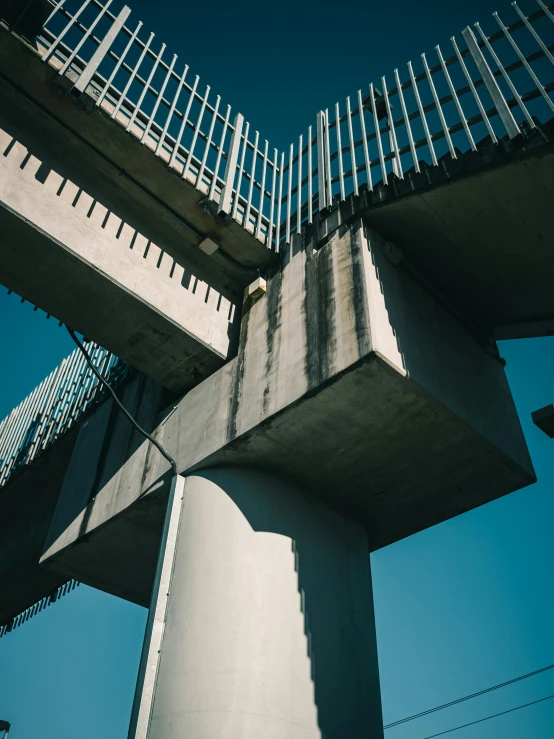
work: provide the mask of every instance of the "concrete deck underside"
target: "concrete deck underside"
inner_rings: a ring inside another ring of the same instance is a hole
[[[554,145],[546,144],[502,158],[478,170],[409,195],[387,198],[382,205],[362,209],[368,220],[377,230],[402,248],[408,260],[474,323],[499,339],[521,338],[554,334],[554,291],[552,287],[554,267]]]
[[[32,466],[26,468],[10,482],[8,486],[0,490],[0,624],[4,623],[41,599],[53,588],[65,581],[66,577],[62,574],[39,567],[38,563],[45,544],[49,528],[78,433],[78,428],[73,428],[35,461]]]

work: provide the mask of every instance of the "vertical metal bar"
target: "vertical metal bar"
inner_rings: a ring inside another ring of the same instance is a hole
[[[216,98],[216,102],[207,138],[205,150],[198,175],[196,185],[198,189],[202,180],[211,145],[215,125],[217,118],[220,102],[220,97],[219,94]]]
[[[259,238],[262,219],[263,211],[263,207],[265,196],[265,187],[267,167],[268,155],[268,141],[265,139],[264,156],[262,174],[260,200],[258,216],[256,230],[255,234],[256,238]]]
[[[449,130],[436,90],[428,65],[425,54],[421,54],[421,57],[426,75],[432,94],[445,136],[452,158],[457,159],[456,152],[453,146]]]
[[[145,96],[149,90],[151,82],[159,64],[162,55],[166,47],[166,43],[163,43],[150,72],[134,110],[126,129],[128,132],[132,128]]]
[[[184,131],[188,121],[188,118],[192,104],[194,100],[199,80],[198,74],[195,79],[185,111],[181,123],[178,134],[168,165],[169,169],[172,167],[179,149]]]
[[[118,113],[130,87],[146,54],[154,36],[154,33],[151,33],[148,40],[145,45],[133,70],[121,95],[121,96],[112,113],[111,118],[115,119]]]
[[[461,121],[463,126],[471,148],[475,152],[477,149],[462,108],[461,103],[458,96],[443,58],[440,47],[438,44],[435,48],[444,74],[448,84],[452,97],[454,101]]]
[[[240,145],[244,118],[239,112],[234,119],[234,130],[231,139],[224,179],[225,183],[221,193],[218,210],[218,214],[230,214],[231,201]],[[216,172],[214,179],[218,176]]]
[[[87,87],[96,71],[111,47],[116,37],[123,27],[125,22],[129,16],[131,11],[128,6],[124,6],[120,12],[107,33],[83,71],[73,89],[82,93]]]
[[[186,177],[192,158],[202,121],[211,87],[207,85],[206,91],[204,96],[196,125],[194,131],[194,133],[190,148],[185,164],[182,175],[182,179],[186,179]]]
[[[504,79],[508,85],[528,123],[532,128],[535,127],[533,120],[528,111],[512,81],[485,34],[477,22],[475,26],[478,30],[481,37],[484,43],[488,49]],[[516,46],[516,53],[518,50]],[[526,63],[524,59],[524,64]]]
[[[388,181],[382,146],[381,135],[375,100],[374,87],[373,82],[370,85],[370,95],[371,109],[373,114],[376,137],[382,173],[383,183],[388,185]]]
[[[142,26],[142,21],[140,21],[128,42],[121,56],[117,62],[104,87],[95,105],[99,107],[107,93],[112,82],[119,70],[128,52],[135,40],[139,31]]]
[[[301,231],[302,212],[302,200],[301,196],[302,186],[302,159],[303,141],[303,137],[301,134],[299,137],[298,162],[297,169],[298,167],[297,179],[298,183],[297,190],[297,226],[296,230],[299,235]]]
[[[59,71],[60,76],[64,74],[74,59],[85,42],[89,37],[96,26],[103,16],[106,11],[112,3],[112,0],[107,0],[106,4],[102,8],[95,19],[84,34],[82,38]]]
[[[309,126],[308,131],[308,224],[312,224],[312,210],[313,188],[313,179],[312,170],[313,166],[312,157],[312,126]]]
[[[367,181],[369,189],[373,190],[371,170],[371,161],[369,157],[368,147],[363,104],[361,90],[358,90],[358,104],[361,128],[363,145],[365,163],[366,169]]]
[[[327,207],[331,207],[333,202],[332,181],[331,169],[330,148],[329,125],[329,112],[327,108],[325,111],[325,151],[326,165],[327,187]]]
[[[325,164],[325,147],[324,124],[324,113],[321,111],[317,113],[316,120],[317,148],[317,165],[318,189],[319,211],[323,211],[327,206],[326,187]]]
[[[491,97],[510,139],[520,134],[520,130],[508,106],[492,72],[481,50],[473,33],[468,26],[462,31],[462,35],[468,47],[470,53],[477,67],[485,85]]]
[[[254,148],[253,152],[252,165],[250,176],[250,180],[248,192],[247,202],[243,225],[246,228],[248,228],[252,203],[253,190],[255,178],[255,173],[257,165],[258,146],[259,138],[259,132],[256,130],[255,135]]]
[[[345,200],[344,173],[343,166],[341,137],[340,124],[339,104],[338,101],[335,105],[336,131],[339,172],[339,179],[341,200]]]
[[[414,74],[411,61],[408,61],[408,67],[412,86],[418,107],[419,112],[433,164],[433,165],[437,166],[437,160],[427,122],[421,101]]]
[[[214,195],[217,182],[220,163],[222,156],[225,139],[231,110],[231,106],[228,104],[224,122],[215,166],[211,185],[208,197],[209,199],[213,200]]]
[[[404,122],[405,124],[414,166],[414,170],[419,174],[420,170],[415,143],[413,137],[405,102],[397,67],[394,71],[397,88],[402,111]]]
[[[276,178],[277,172],[277,160],[278,154],[277,149],[274,149],[273,171],[271,193],[270,212],[268,232],[268,237],[266,241],[266,244],[270,249],[272,245],[272,234],[274,213],[275,201]]]
[[[353,131],[350,98],[348,96],[346,100],[347,110],[347,116],[349,137],[351,158],[351,164],[354,192],[357,197],[358,193],[357,166],[355,152]]]
[[[248,136],[250,123],[246,122],[244,137],[244,142],[242,148],[241,157],[239,167],[239,172],[237,182],[236,193],[233,204],[232,217],[236,219],[237,212],[240,198],[240,190],[242,183],[245,157],[248,146]]]
[[[484,122],[489,132],[492,142],[496,144],[498,140],[476,89],[475,86],[459,50],[454,35],[450,39],[456,54],[458,60],[460,64],[478,107]]]
[[[497,12],[493,12],[493,16],[502,30],[505,36],[518,56],[522,63],[534,82],[545,101],[552,111],[554,112],[554,104],[545,90],[542,84],[522,53],[512,36],[500,18]]]
[[[177,54],[174,54],[171,62],[157,97],[152,111],[143,134],[140,141],[144,143],[147,138],[164,94],[166,87],[171,76],[177,58]]]
[[[385,76],[384,75],[381,79],[385,101],[390,135],[391,147],[395,155],[396,169],[395,175],[403,179],[403,171],[399,153],[397,139],[392,114]]]
[[[177,89],[170,107],[164,127],[155,151],[158,156],[164,144],[165,138],[175,110],[178,99],[180,95],[189,66],[190,65],[186,64],[178,83]]]
[[[537,0],[537,2],[544,12],[546,16],[550,18],[550,19],[554,24],[554,16],[550,11],[548,7],[541,1],[543,0]]]
[[[539,35],[535,30],[525,15],[520,9],[515,1],[511,3],[514,8],[522,20],[526,27],[530,32],[533,36],[544,53],[552,64],[554,65],[554,57],[544,43]],[[554,17],[551,16],[552,20],[554,20]]]
[[[289,152],[289,166],[287,176],[287,182],[288,186],[287,197],[286,224],[286,243],[290,243],[290,225],[291,209],[292,187],[292,178],[293,156],[293,145],[291,142]]]
[[[278,202],[276,224],[276,251],[279,251],[280,245],[281,212],[282,194],[283,183],[284,173],[284,161],[285,155],[283,151],[281,154],[281,160],[279,176],[279,189]]]
[[[72,18],[68,22],[64,28],[54,40],[51,45],[43,55],[42,57],[42,61],[46,62],[52,55],[61,41],[62,41],[66,34],[72,27],[90,3],[92,0],[85,0]]]

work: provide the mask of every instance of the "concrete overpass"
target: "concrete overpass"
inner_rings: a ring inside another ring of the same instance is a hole
[[[0,281],[135,367],[120,388],[125,404],[173,455],[179,477],[172,481],[169,466],[108,400],[96,407],[76,402],[74,419],[1,490],[3,618],[6,622],[64,581],[76,579],[151,608],[130,736],[166,739],[175,730],[208,737],[306,736],[380,737],[382,730],[367,553],[534,482],[534,475],[495,339],[551,334],[554,304],[549,277],[552,261],[552,76],[550,39],[536,34],[537,49],[522,56],[517,37],[554,18],[545,5],[490,34],[464,29],[464,45],[432,67],[424,56],[421,71],[387,89],[385,78],[342,112],[320,111],[305,137],[280,154],[251,134],[247,123],[193,83],[131,24],[127,7],[117,14],[95,0],[74,8],[34,4],[35,21],[0,27],[1,166],[0,171]],[[35,400],[0,428],[0,439],[16,458],[37,421]],[[513,60],[493,66],[499,38],[515,42]],[[512,78],[517,71],[533,72],[529,88],[517,90]],[[260,270],[266,290],[248,288]],[[466,86],[456,86],[454,72],[465,75]]]

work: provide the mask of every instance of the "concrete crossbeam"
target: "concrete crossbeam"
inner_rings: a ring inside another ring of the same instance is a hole
[[[157,420],[156,435],[176,458],[180,474],[220,465],[248,465],[295,477],[305,488],[345,514],[353,517],[369,531],[369,549],[379,548],[535,481],[534,474],[503,367],[413,275],[386,259],[386,241],[360,221],[335,233],[326,246],[315,252],[310,243],[295,242],[287,264],[267,281],[267,293],[245,302],[238,356],[195,388]],[[69,476],[64,494],[77,505],[71,517],[53,522],[43,564],[83,580],[90,565],[84,557],[76,571],[73,564],[97,536],[103,547],[118,546],[117,525],[126,518],[139,514],[149,499],[151,508],[162,510],[167,496],[168,465],[155,453],[141,472],[129,470],[124,494],[111,485],[99,486],[93,501],[80,504]],[[80,441],[85,449],[92,441],[85,426]],[[161,517],[152,517],[152,527],[161,530]],[[135,599],[144,603],[150,594],[146,590]]]

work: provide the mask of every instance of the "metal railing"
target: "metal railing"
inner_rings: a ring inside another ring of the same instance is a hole
[[[16,473],[34,460],[57,439],[67,432],[92,407],[105,398],[105,390],[77,348],[52,372],[31,393],[0,422],[0,487],[5,486]],[[106,350],[89,341],[85,346],[98,370],[112,386],[117,386],[128,376],[129,366]]]
[[[281,153],[237,114],[195,76],[149,34],[145,35],[140,22],[128,26],[131,10],[126,6],[116,14],[112,10],[112,0],[58,0],[37,39],[44,60],[73,81],[73,95],[88,90],[101,108],[215,204],[219,213],[231,216],[269,247],[277,250],[313,220],[314,214],[366,186],[370,191],[396,177],[402,179],[477,147],[484,138],[494,143],[506,136],[514,138],[554,114],[551,93],[554,89],[554,16],[543,0],[528,1],[530,15],[513,2],[509,18],[495,13],[490,30],[477,25],[450,39],[449,51],[436,45],[432,57],[422,54],[416,65],[411,62],[342,103],[318,113],[315,122]]]

